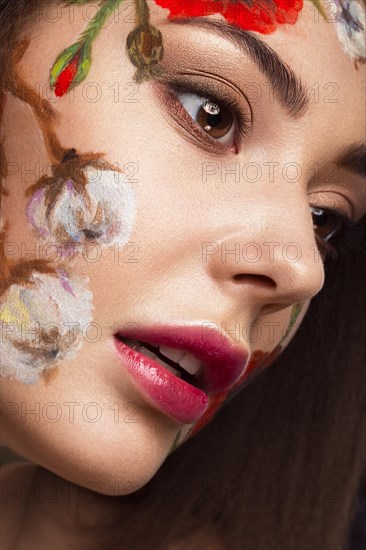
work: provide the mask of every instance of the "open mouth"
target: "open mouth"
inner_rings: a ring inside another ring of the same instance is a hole
[[[234,345],[224,333],[215,331],[208,331],[200,324],[190,326],[166,325],[156,325],[126,329],[123,333],[114,334],[115,348],[123,367],[145,400],[157,409],[180,423],[191,424],[201,418],[208,406],[211,395],[231,387],[242,373],[247,363],[248,355],[246,350]]]
[[[157,345],[147,342],[132,340],[119,336],[116,337],[130,348],[155,361],[165,368],[177,377],[194,386],[199,388],[198,378],[202,371],[203,362],[196,358],[191,354],[183,350],[171,348],[163,345]]]

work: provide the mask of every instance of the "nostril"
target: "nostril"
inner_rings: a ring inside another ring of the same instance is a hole
[[[270,277],[264,275],[256,274],[255,275],[251,274],[246,274],[237,274],[232,277],[235,283],[241,284],[245,283],[246,284],[250,284],[258,286],[259,285],[263,287],[271,289],[275,289],[277,286],[276,282]]]

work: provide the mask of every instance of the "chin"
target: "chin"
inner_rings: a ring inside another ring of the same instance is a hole
[[[133,471],[126,472],[117,467],[112,475],[109,471],[103,470],[97,466],[91,473],[79,472],[74,470],[73,472],[55,471],[56,474],[70,482],[81,487],[85,488],[97,493],[109,496],[120,496],[132,494],[145,486],[154,476],[162,464],[159,464],[149,469],[145,466],[140,469]]]
[[[158,438],[148,437],[143,433],[136,433],[129,438],[124,437],[119,440],[102,438],[91,438],[87,441],[80,438],[64,443],[58,448],[52,445],[42,449],[38,456],[29,457],[31,461],[45,468],[65,480],[98,493],[111,496],[127,495],[137,491],[149,482],[159,469],[167,457],[169,450],[170,438],[165,445]]]

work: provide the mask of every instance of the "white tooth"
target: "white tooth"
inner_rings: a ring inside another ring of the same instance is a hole
[[[187,352],[179,362],[179,365],[185,370],[192,375],[196,375],[199,371],[202,364],[202,362],[194,357],[190,354],[188,353]]]
[[[175,375],[180,378],[181,377],[181,373],[177,370],[172,367],[166,363],[161,359],[157,357],[156,360],[158,363],[171,372]]]
[[[181,377],[181,373],[166,363],[161,359],[154,353],[143,346],[139,346],[141,347],[137,350],[141,353],[157,362],[165,368],[170,371],[175,375],[179,377]]]
[[[152,359],[156,360],[158,359],[155,353],[142,346],[138,349],[139,352]]]
[[[185,352],[182,350],[172,348],[165,346],[159,346],[159,349],[162,354],[173,361],[178,363],[180,359],[184,356]]]

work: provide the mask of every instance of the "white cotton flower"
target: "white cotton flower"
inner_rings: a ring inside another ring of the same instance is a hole
[[[366,59],[366,37],[365,33],[366,23],[366,11],[364,3],[360,0],[333,0],[337,8],[337,12],[335,16],[336,22],[335,24],[337,35],[345,52],[352,57],[356,59]]]
[[[88,166],[82,169],[87,181],[85,186],[78,186],[71,177],[62,182],[56,178],[34,192],[27,206],[27,213],[30,224],[37,230],[39,235],[48,241],[61,246],[73,245],[77,243],[84,244],[91,241],[106,245],[116,243],[123,245],[127,243],[133,226],[135,215],[135,200],[131,185],[121,172]],[[49,190],[53,185],[57,187],[57,193],[54,200]]]
[[[60,360],[71,356],[82,346],[83,338],[83,332],[92,319],[92,294],[85,286],[85,280],[75,275],[69,276],[63,269],[58,269],[55,274],[34,272],[24,283],[16,283],[9,286],[0,298],[0,328],[1,342],[0,375],[13,378],[25,383],[36,383],[44,371],[51,368]]]
[[[50,239],[60,233],[59,240],[74,241],[79,242],[83,234],[81,231],[80,226],[86,225],[85,217],[85,213],[87,209],[85,198],[75,191],[73,182],[70,180],[65,183],[57,197],[57,201],[53,206],[51,213],[47,212],[48,205],[46,203],[46,188],[42,188],[36,191],[27,205],[27,213],[33,227],[35,227],[43,238]]]
[[[109,170],[98,170],[93,167],[86,168],[87,177],[89,182],[86,188],[91,201],[90,213],[88,231],[99,233],[98,242],[108,244],[114,242],[121,244],[125,244],[128,240],[134,222],[135,214],[135,203],[133,191],[131,186],[120,172]]]

